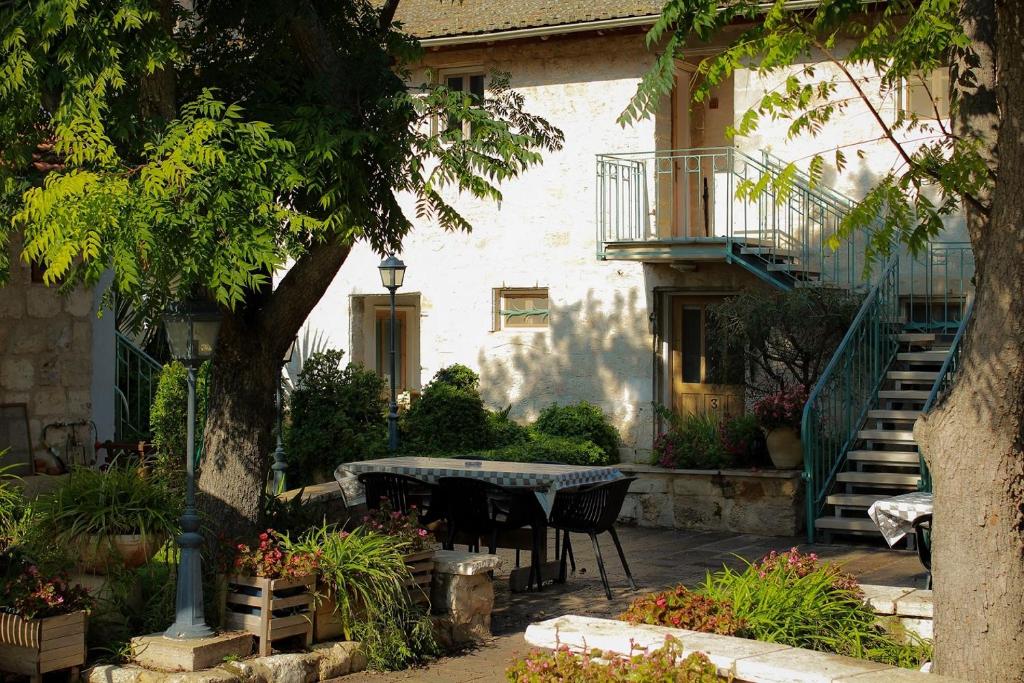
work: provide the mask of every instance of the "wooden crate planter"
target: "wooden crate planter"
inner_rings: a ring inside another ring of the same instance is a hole
[[[259,638],[259,656],[270,656],[272,643],[280,639],[303,635],[307,647],[313,643],[313,592],[315,584],[315,575],[304,577],[281,579],[234,576],[228,577],[225,624],[228,629],[245,631]]]
[[[42,680],[42,674],[63,669],[72,669],[71,678],[76,680],[77,668],[86,662],[86,612],[80,611],[69,614],[30,620],[9,613],[0,613],[0,671],[30,676],[32,682],[37,683]]]
[[[406,580],[406,587],[411,599],[417,604],[424,604],[429,602],[430,598],[436,548],[432,548],[406,555],[404,560],[411,574]]]

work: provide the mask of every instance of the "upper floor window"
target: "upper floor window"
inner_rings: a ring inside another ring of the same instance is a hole
[[[549,326],[550,317],[548,288],[502,288],[494,290],[494,330],[507,329],[530,329],[545,328]]]
[[[921,119],[949,119],[949,68],[944,66],[928,71],[916,72],[906,79],[900,94],[901,98],[901,106],[907,114],[914,115]]]
[[[484,101],[486,81],[485,76],[482,72],[474,71],[448,72],[442,73],[441,82],[449,89],[453,91],[467,93],[470,97],[474,106],[482,105]],[[446,130],[459,127],[459,122],[456,117],[450,116],[447,121]],[[462,122],[462,134],[468,136],[471,132],[468,122]]]

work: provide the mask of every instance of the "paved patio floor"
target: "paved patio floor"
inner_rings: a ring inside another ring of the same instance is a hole
[[[496,583],[496,602],[492,620],[493,641],[461,656],[446,657],[423,668],[388,674],[368,672],[344,678],[346,683],[377,683],[385,681],[422,681],[430,683],[504,682],[504,671],[510,661],[530,649],[522,637],[528,623],[571,613],[611,618],[622,612],[636,594],[630,590],[611,541],[606,535],[599,538],[614,597],[610,602],[605,597],[591,544],[585,536],[573,536],[578,572],[563,585],[547,586],[539,593],[510,593],[507,588],[507,574],[515,559],[512,551],[500,551],[506,559],[505,571]],[[840,563],[864,583],[924,587],[926,578],[915,553],[891,550],[874,545],[807,545],[799,538],[772,537],[718,532],[696,532],[632,528],[621,528],[618,532],[639,591],[652,591],[682,583],[690,587],[701,582],[708,570],[717,570],[724,564],[740,568],[744,560],[755,561],[771,550],[784,550],[797,545],[804,552],[814,552],[823,558]]]

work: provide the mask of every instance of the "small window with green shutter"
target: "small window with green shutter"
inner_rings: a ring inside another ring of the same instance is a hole
[[[527,329],[548,328],[550,320],[548,288],[501,288],[494,290],[494,319],[493,330],[510,329]]]

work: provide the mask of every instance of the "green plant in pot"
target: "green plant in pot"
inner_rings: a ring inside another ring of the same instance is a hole
[[[800,385],[792,385],[765,397],[754,405],[754,414],[765,431],[768,451],[774,465],[778,469],[788,469],[799,468],[803,463],[803,451],[800,436],[800,424],[804,407],[808,397],[807,387]]]
[[[33,509],[33,522],[49,533],[55,542],[74,549],[78,556],[78,568],[89,573],[106,573],[117,564],[131,569],[146,564],[169,538],[178,532],[177,520],[180,514],[180,502],[161,478],[145,475],[133,468],[113,468],[104,472],[82,468],[73,471],[64,485],[49,495],[39,498]]]

